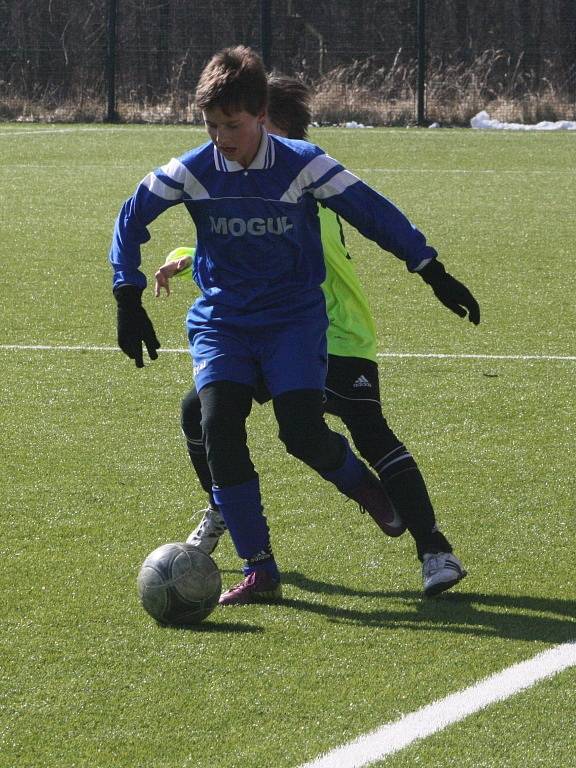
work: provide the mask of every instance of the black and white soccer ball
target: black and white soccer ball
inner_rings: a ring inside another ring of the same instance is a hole
[[[171,626],[191,626],[199,623],[211,613],[217,604],[221,593],[221,575],[214,560],[196,547],[186,543],[173,542],[162,545],[149,554],[144,561],[140,570],[137,581],[139,596],[144,609],[161,624]]]

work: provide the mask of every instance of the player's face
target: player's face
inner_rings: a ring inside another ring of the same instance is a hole
[[[209,136],[218,149],[228,161],[236,161],[245,167],[249,166],[257,153],[262,135],[262,128],[265,118],[265,112],[255,116],[243,110],[227,114],[218,107],[206,109],[203,113],[205,123]]]

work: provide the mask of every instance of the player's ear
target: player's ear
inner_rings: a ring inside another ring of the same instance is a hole
[[[266,121],[267,115],[266,109],[263,109],[262,111],[258,113],[257,118],[258,122],[260,125],[264,125]]]

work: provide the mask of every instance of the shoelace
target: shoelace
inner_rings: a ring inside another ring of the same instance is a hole
[[[201,522],[198,527],[198,533],[202,534],[208,529],[212,529],[210,532],[214,534],[224,533],[227,530],[226,525],[214,520],[209,514],[205,514]]]

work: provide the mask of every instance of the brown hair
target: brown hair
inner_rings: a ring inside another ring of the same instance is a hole
[[[268,77],[268,103],[267,110],[270,121],[287,133],[288,138],[297,139],[306,139],[308,127],[311,121],[311,113],[310,104],[311,94],[309,89],[301,80],[291,77],[284,76],[276,73],[271,73]]]
[[[267,96],[267,81],[265,69],[261,57],[253,50],[243,45],[224,49],[213,56],[201,73],[195,96],[196,106],[202,110],[218,107],[226,114],[242,110],[256,116],[266,108]]]

